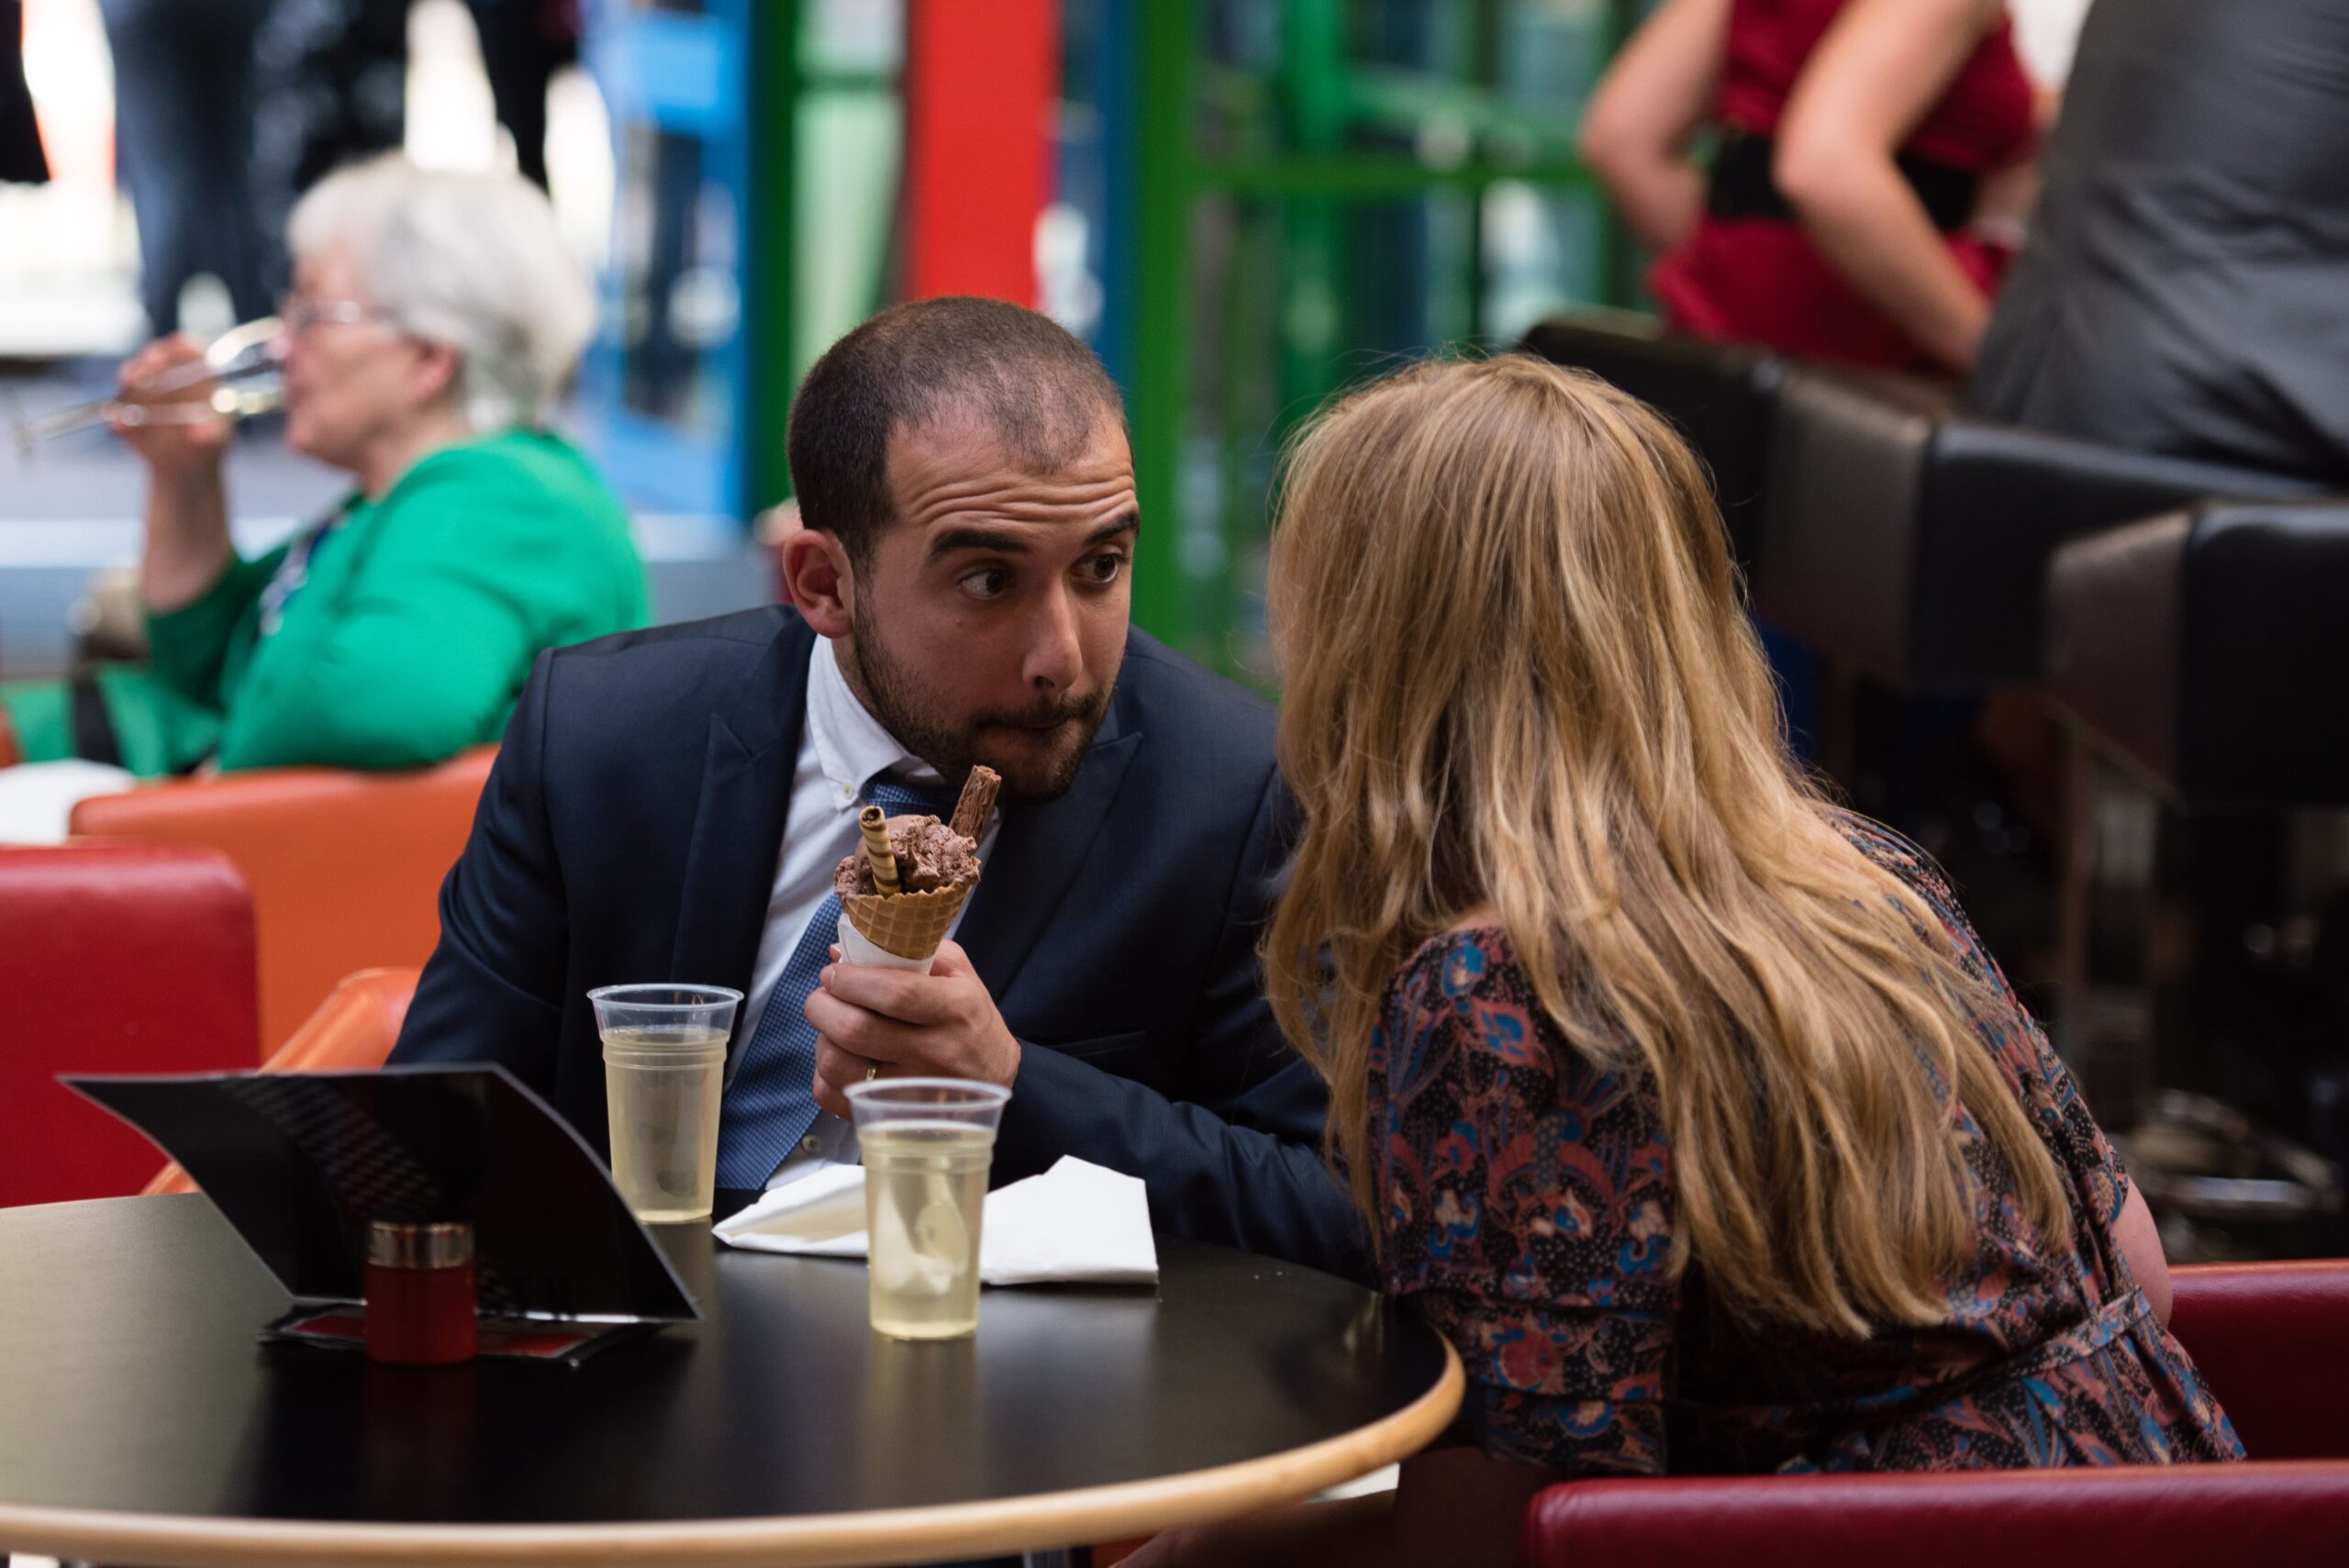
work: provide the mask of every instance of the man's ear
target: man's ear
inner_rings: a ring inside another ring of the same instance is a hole
[[[852,629],[855,584],[853,570],[846,551],[837,536],[829,531],[802,526],[794,528],[778,543],[783,584],[792,604],[818,634],[831,639],[846,636]]]

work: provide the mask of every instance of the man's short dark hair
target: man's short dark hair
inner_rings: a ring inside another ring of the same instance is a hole
[[[1106,420],[1124,421],[1119,392],[1090,349],[1047,317],[1003,301],[954,295],[907,303],[879,314],[843,337],[823,354],[802,381],[789,418],[786,456],[803,522],[839,536],[853,562],[863,563],[895,511],[886,463],[891,437],[948,415],[974,416],[996,434],[1017,463],[1043,474],[1074,462]]]

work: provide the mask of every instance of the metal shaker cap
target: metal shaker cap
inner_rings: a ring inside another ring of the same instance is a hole
[[[464,1223],[417,1223],[378,1220],[370,1223],[368,1234],[368,1262],[374,1265],[410,1269],[442,1269],[471,1263],[474,1254],[473,1227]]]

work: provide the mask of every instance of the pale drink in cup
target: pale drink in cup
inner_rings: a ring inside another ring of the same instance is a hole
[[[726,987],[674,984],[640,984],[601,987],[589,993],[604,1048],[612,1173],[617,1187],[635,1216],[649,1224],[705,1218],[712,1212],[727,1044],[742,995]]]
[[[976,1328],[982,1219],[997,1122],[1010,1091],[997,1085],[954,1079],[910,1078],[870,1081],[848,1086],[864,1168],[869,1259],[869,1302],[872,1328],[885,1336],[917,1340],[970,1336]]]

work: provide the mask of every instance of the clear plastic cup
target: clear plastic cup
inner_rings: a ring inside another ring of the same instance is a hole
[[[612,1173],[620,1194],[639,1218],[651,1224],[705,1218],[712,1212],[727,1044],[742,994],[719,986],[650,984],[602,987],[588,993],[604,1047]]]
[[[1010,1091],[996,1084],[944,1078],[874,1079],[847,1086],[865,1171],[871,1324],[882,1335],[918,1340],[971,1336],[976,1328],[983,1206],[999,1117]]]

